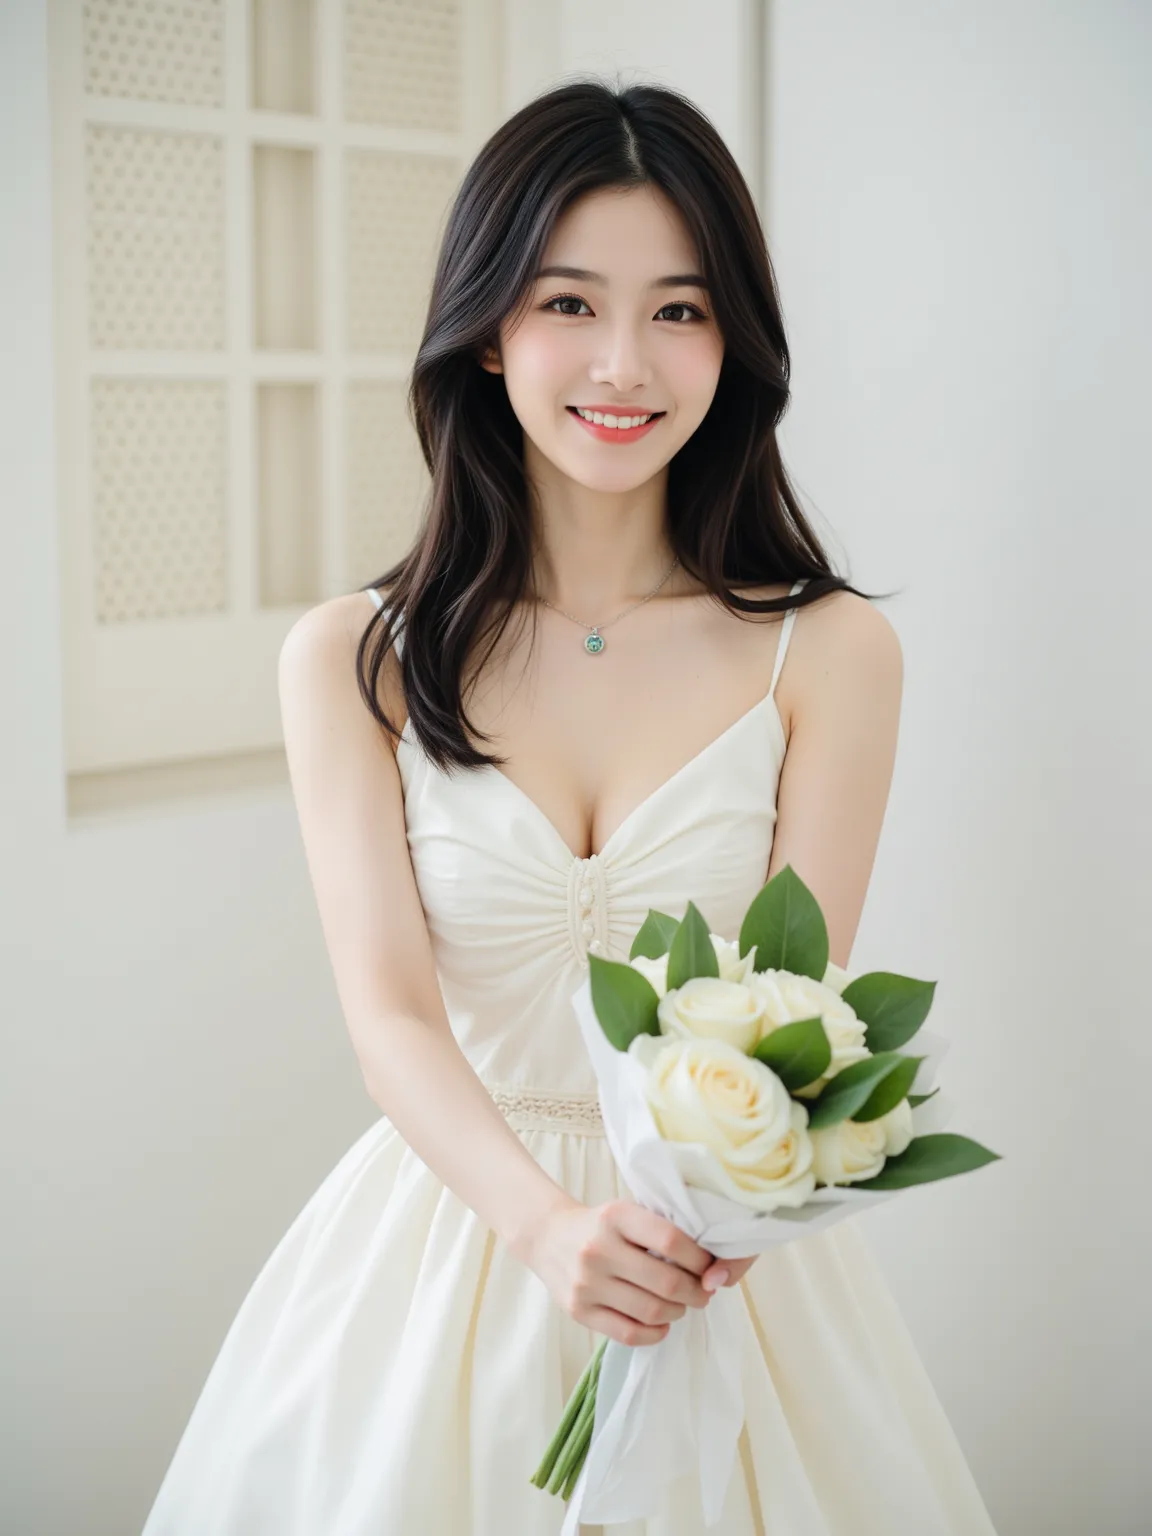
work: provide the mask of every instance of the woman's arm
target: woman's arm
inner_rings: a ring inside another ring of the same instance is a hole
[[[889,796],[896,754],[903,683],[903,660],[899,637],[887,617],[867,600],[853,593],[839,592],[798,615],[786,663],[793,706],[790,736],[777,795],[777,823],[767,879],[789,864],[814,894],[827,923],[831,962],[846,969],[867,894]]]
[[[278,679],[286,752],[306,856],[342,1009],[369,1094],[426,1166],[485,1221],[580,1320],[627,1343],[654,1342],[687,1305],[707,1304],[698,1278],[712,1258],[673,1225],[623,1200],[592,1210],[570,1195],[543,1170],[509,1125],[458,1046],[445,1011],[427,927],[408,850],[402,783],[395,754],[382,728],[365,707],[355,679],[355,653],[368,599],[356,593],[311,608],[294,624],[280,652]],[[389,654],[384,670],[393,701],[399,686],[397,658]],[[401,718],[393,702],[381,699],[390,719]],[[650,1257],[649,1246],[675,1261],[669,1265]]]
[[[894,770],[903,684],[903,662],[900,641],[888,618],[863,597],[841,592],[798,613],[785,665],[793,708],[788,747],[778,789],[776,826],[767,880],[789,864],[816,898],[827,923],[831,961],[847,970],[873,867]],[[755,1260],[727,1262],[729,1286],[738,1282]]]
[[[359,595],[314,607],[293,626],[281,649],[278,679],[286,751],[307,860],[341,1005],[369,1095],[428,1166],[514,1248],[547,1210],[569,1199],[531,1157],[461,1053],[446,1015],[408,849],[400,771],[387,737],[365,707],[355,683],[355,625],[365,605]]]

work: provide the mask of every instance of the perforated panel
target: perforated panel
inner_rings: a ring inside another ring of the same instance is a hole
[[[409,549],[430,485],[405,408],[405,387],[424,322],[438,241],[464,165],[496,124],[500,108],[500,6],[493,0],[49,0],[57,310],[67,752],[72,776],[269,748],[280,739],[275,657],[294,611],[361,586]],[[285,137],[266,112],[299,114],[301,133]]]
[[[350,587],[360,586],[371,580],[406,551],[414,535],[430,481],[413,427],[407,418],[404,383],[354,383],[346,393],[347,552]]]
[[[222,141],[211,136],[116,127],[86,124],[90,338],[92,346],[121,349],[221,350],[225,344],[224,161]]]
[[[143,620],[223,612],[227,607],[227,423],[225,386],[215,381],[93,379],[91,397],[94,614],[101,624],[123,624]]]
[[[415,351],[425,320],[438,239],[463,168],[456,159],[400,153],[349,150],[345,159],[346,338],[350,351]]]
[[[83,6],[83,58],[85,89],[92,95],[205,106],[222,106],[224,101],[224,21],[223,0],[87,0]]]
[[[461,127],[460,8],[456,0],[346,0],[344,15],[344,87],[346,120],[354,122],[455,132]]]

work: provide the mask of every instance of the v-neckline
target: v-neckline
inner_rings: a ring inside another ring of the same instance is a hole
[[[537,820],[549,834],[562,852],[570,866],[605,859],[614,845],[648,807],[763,709],[774,722],[781,747],[786,750],[787,742],[779,709],[773,689],[767,693],[638,802],[609,835],[599,850],[585,856],[576,855],[554,823],[520,785],[511,779],[495,764],[483,764],[476,772],[494,774]],[[406,721],[399,740],[420,751],[419,745],[410,733],[410,722]],[[435,769],[436,765],[421,750],[420,755],[429,767]]]

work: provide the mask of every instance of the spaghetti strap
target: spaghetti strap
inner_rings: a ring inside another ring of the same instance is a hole
[[[393,643],[395,651],[399,658],[403,655],[404,642],[403,638],[404,630],[404,621],[402,617],[397,624],[394,634]],[[365,589],[371,596],[378,610],[384,610],[386,605],[382,596],[378,589],[371,587]]]
[[[793,608],[787,612],[783,621],[768,698],[774,697],[776,686],[784,661],[797,611]],[[805,585],[808,578],[799,578],[792,587],[788,596],[795,596]]]

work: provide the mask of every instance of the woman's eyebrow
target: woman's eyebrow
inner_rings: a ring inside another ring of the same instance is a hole
[[[564,277],[579,281],[592,282],[607,285],[607,280],[603,275],[584,269],[561,265],[552,265],[540,269],[535,275],[535,281],[547,277]],[[700,273],[687,273],[656,278],[649,286],[654,287],[669,287],[692,286],[707,290],[708,284]]]

